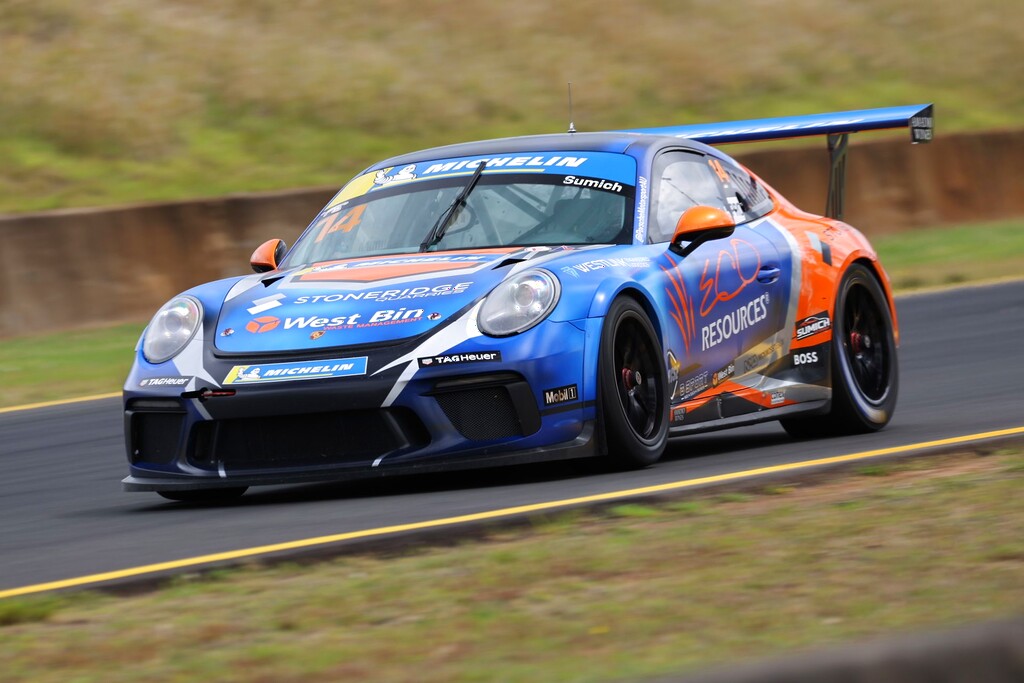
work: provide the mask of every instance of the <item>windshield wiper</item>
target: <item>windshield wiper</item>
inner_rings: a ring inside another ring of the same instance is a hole
[[[459,209],[465,206],[467,198],[478,182],[487,163],[482,161],[477,166],[472,176],[453,201],[439,217],[420,246],[419,251],[424,252],[441,241],[448,226],[451,222]]]

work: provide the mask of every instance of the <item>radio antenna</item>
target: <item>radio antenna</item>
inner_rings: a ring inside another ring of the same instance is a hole
[[[572,134],[577,132],[574,125],[573,118],[572,96],[571,87],[571,82],[568,82],[568,94],[569,122],[568,133]]]

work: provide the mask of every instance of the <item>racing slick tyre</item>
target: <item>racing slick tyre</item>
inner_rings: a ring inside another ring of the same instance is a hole
[[[885,295],[873,273],[862,264],[855,263],[845,272],[838,289],[833,324],[832,358],[831,369],[833,391],[830,411],[827,415],[782,420],[782,425],[789,434],[799,438],[872,432],[883,428],[891,419],[898,397],[898,366],[892,319]]]
[[[157,491],[158,495],[172,501],[202,503],[223,503],[232,501],[240,497],[247,491],[248,487],[234,487],[232,488],[208,489],[195,489],[175,491]]]
[[[668,429],[667,379],[661,347],[655,330],[643,308],[631,298],[621,297],[613,302],[605,319],[600,342],[598,376],[599,408],[604,437],[605,464],[618,468],[635,468],[649,466],[660,458],[666,446]]]

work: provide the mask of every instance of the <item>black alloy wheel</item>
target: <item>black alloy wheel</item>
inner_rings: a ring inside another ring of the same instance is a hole
[[[601,340],[599,371],[599,385],[601,416],[603,422],[607,460],[620,467],[643,467],[656,462],[661,456],[667,442],[668,421],[667,386],[667,371],[657,334],[643,308],[631,298],[621,297],[614,301],[606,317]]]
[[[898,394],[898,364],[893,322],[887,299],[874,273],[861,263],[853,263],[843,276],[838,289],[835,309],[831,361],[832,399],[829,413],[820,416],[784,419],[781,423],[788,433],[799,438],[860,433],[876,431],[887,425],[893,416]]]

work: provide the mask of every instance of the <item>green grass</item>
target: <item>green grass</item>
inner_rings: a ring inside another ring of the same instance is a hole
[[[129,371],[133,357],[133,349],[145,324],[130,324],[108,327],[5,339],[0,342],[0,385],[4,388],[0,406],[12,406],[118,391]]]
[[[888,272],[895,288],[901,290],[958,284],[982,280],[1024,276],[1024,218],[988,223],[950,226],[928,230],[917,230],[873,237],[872,242]]]
[[[131,363],[132,351],[145,322],[112,327],[6,339],[0,341],[0,386],[5,387],[0,399],[0,408],[73,397],[107,393],[119,391]],[[880,236],[872,239],[898,293],[924,287],[948,285],[1024,275],[1024,219],[993,223],[955,226]]]
[[[351,555],[309,566],[235,569],[183,577],[146,594],[121,597],[91,593],[12,599],[0,602],[0,647],[6,680],[184,681],[189,680],[282,681],[441,681],[634,680],[909,630],[930,629],[1018,614],[1024,609],[1024,548],[1017,538],[1024,522],[1022,455],[1019,450],[985,457],[964,454],[908,460],[883,479],[835,473],[793,489],[784,496],[751,493],[740,499],[704,494],[673,502],[618,505],[607,512],[580,512],[525,527],[494,528],[488,538],[452,547],[411,547],[385,556]]]
[[[103,11],[68,0],[0,2],[0,213],[147,200],[161,200],[323,184],[337,187],[365,164],[392,153],[460,140],[565,130],[569,119],[565,83],[573,82],[573,120],[581,131],[819,112],[934,101],[941,132],[1020,126],[1024,113],[1019,26],[1024,25],[1024,5],[1015,0],[980,0],[967,12],[954,2],[867,0],[821,8],[820,2],[674,2],[626,3],[598,0],[581,12],[578,4],[528,0],[513,3],[437,0],[426,4],[376,3],[371,12],[359,4],[314,0],[296,4],[226,0],[215,3],[157,0],[107,3]]]

